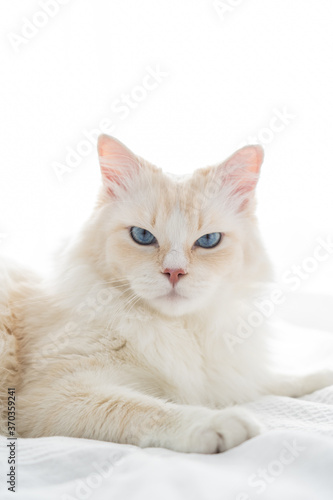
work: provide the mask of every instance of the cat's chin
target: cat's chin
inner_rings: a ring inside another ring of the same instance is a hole
[[[198,310],[198,306],[197,301],[192,300],[173,291],[163,296],[160,296],[151,301],[150,300],[150,305],[156,310],[164,315],[169,316],[177,317],[191,313]]]

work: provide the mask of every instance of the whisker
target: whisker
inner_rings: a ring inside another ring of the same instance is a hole
[[[30,297],[14,300],[9,300],[9,305],[26,304],[31,304],[35,302],[39,302],[43,299],[53,302],[61,299],[77,296],[77,292],[75,291],[68,293],[62,293],[57,296],[57,292],[51,295],[46,290],[45,293],[40,294],[36,294],[32,297]],[[120,280],[104,281],[97,282],[92,285],[86,285],[87,289],[87,294],[97,286],[107,284],[113,285],[110,287],[114,289],[119,289],[123,287],[130,287],[126,279]],[[99,289],[96,293],[103,291],[103,289]],[[122,280],[124,283],[121,283]]]

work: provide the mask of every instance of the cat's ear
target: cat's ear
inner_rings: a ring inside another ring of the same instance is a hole
[[[260,170],[264,156],[264,151],[262,147],[258,145],[250,145],[242,148],[237,151],[225,161],[223,163],[220,167],[222,171],[225,182],[229,182],[233,184],[235,193],[243,193],[241,194],[249,193],[254,190],[258,182]]]
[[[126,146],[116,139],[105,134],[99,135],[98,144],[98,152],[101,171],[104,185],[107,187],[110,193],[114,192],[111,186],[118,185],[125,185],[127,180],[139,169],[139,160]]]
[[[253,197],[254,191],[258,181],[261,165],[263,161],[264,153],[263,148],[258,145],[252,145],[241,148],[214,169],[210,177],[211,181],[208,185],[207,191],[210,192],[213,198],[220,199],[219,194],[223,193],[222,200],[229,200],[236,211],[241,211],[245,209],[250,201]]]

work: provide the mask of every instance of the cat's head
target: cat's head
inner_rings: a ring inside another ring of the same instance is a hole
[[[263,157],[261,146],[246,146],[219,165],[198,170],[190,176],[174,176],[167,174],[134,154],[116,139],[103,135],[99,139],[98,147],[103,181],[103,189],[94,217],[96,243],[99,253],[95,260],[105,279],[125,288],[129,286],[133,296],[141,299],[162,314],[178,316],[205,308],[217,297],[221,299],[241,294],[256,282],[265,280],[268,267],[267,259],[258,234],[254,212],[254,191]]]

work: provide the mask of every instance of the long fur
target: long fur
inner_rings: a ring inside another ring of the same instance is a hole
[[[236,333],[240,323],[251,311],[253,298],[262,292],[262,284],[270,279],[270,265],[258,232],[253,194],[261,161],[259,150],[248,149],[217,166],[199,170],[191,176],[174,178],[134,155],[116,140],[104,137],[100,152],[104,184],[92,215],[81,232],[66,245],[58,259],[53,278],[45,283],[15,268],[3,268],[0,294],[1,390],[1,432],[5,432],[6,390],[15,385],[17,394],[17,428],[19,435],[26,437],[64,435],[116,441],[144,446],[162,446],[177,450],[210,453],[227,449],[258,433],[260,427],[254,418],[237,405],[269,393],[294,395],[327,383],[331,378],[320,377],[312,384],[289,379],[277,381],[273,373],[266,328],[256,328],[250,336],[230,349],[227,339]],[[152,232],[158,240],[158,246],[140,246],[132,240],[129,229],[133,226],[142,227]],[[221,244],[209,250],[193,246],[201,235],[217,231],[224,233]],[[171,296],[172,287],[163,271],[165,267],[185,268],[187,272],[176,286],[178,297]]]

